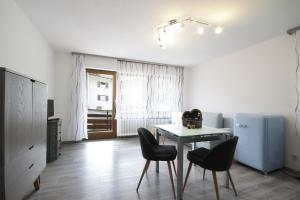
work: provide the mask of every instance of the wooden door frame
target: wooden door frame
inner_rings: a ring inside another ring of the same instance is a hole
[[[112,75],[113,79],[113,98],[112,105],[112,132],[108,132],[108,134],[104,134],[95,132],[92,132],[88,133],[88,140],[108,139],[116,138],[117,134],[117,120],[115,119],[116,109],[116,71],[112,71],[96,69],[92,68],[86,68],[86,75],[89,73],[101,74]]]

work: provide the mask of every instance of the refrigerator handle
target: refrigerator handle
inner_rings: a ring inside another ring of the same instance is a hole
[[[249,127],[247,125],[239,124],[241,123],[236,123],[236,127],[245,128]]]

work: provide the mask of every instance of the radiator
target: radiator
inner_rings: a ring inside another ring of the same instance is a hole
[[[148,129],[152,132],[154,132],[154,126],[157,125],[162,124],[166,124],[171,123],[171,118],[164,118],[162,119],[134,119],[118,120],[117,127],[117,135],[122,137],[123,136],[133,136],[137,135],[137,129],[141,127],[147,128]]]

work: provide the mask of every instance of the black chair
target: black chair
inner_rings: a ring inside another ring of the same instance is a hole
[[[228,175],[230,181],[235,194],[237,197],[237,193],[230,173],[229,170],[231,166],[238,139],[239,138],[235,136],[230,139],[223,142],[214,147],[213,149],[209,150],[205,148],[201,148],[193,150],[188,152],[187,157],[190,162],[188,168],[183,188],[183,192],[184,191],[191,168],[193,163],[200,166],[205,169],[211,170],[212,171],[214,183],[217,199],[218,200],[220,199],[219,194],[218,186],[217,182],[216,171],[226,171]]]
[[[175,146],[171,145],[159,145],[155,138],[152,134],[151,132],[144,128],[139,128],[138,131],[142,153],[144,158],[147,160],[146,162],[136,190],[138,191],[140,185],[145,173],[147,172],[149,166],[151,161],[167,161],[169,173],[171,181],[173,193],[175,198],[176,198],[173,178],[171,166],[171,162],[172,162],[175,173],[176,173],[174,161],[177,155],[177,151]]]

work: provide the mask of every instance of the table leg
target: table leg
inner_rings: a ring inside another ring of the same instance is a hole
[[[180,200],[182,199],[183,180],[183,144],[181,140],[180,141],[180,137],[177,142],[177,150],[178,152],[177,157],[177,199]]]
[[[157,127],[156,130],[156,139],[159,145],[160,137],[159,139],[160,135]],[[159,161],[156,161],[156,172],[159,173]],[[227,173],[226,172],[226,174],[227,174]]]
[[[195,150],[196,146],[196,142],[193,142],[192,145],[192,150]]]

